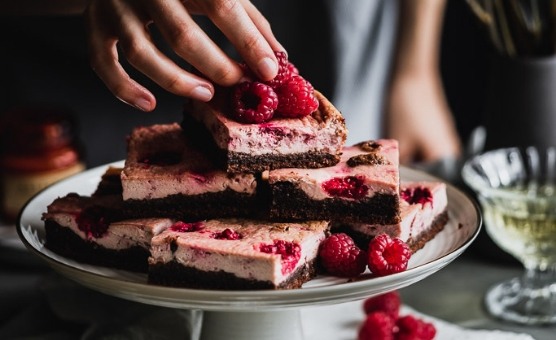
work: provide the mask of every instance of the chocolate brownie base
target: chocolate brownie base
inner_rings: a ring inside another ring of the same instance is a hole
[[[270,209],[270,218],[275,219],[310,220],[332,220],[336,219],[348,222],[355,222],[374,224],[394,224],[400,222],[399,199],[398,195],[377,194],[370,198],[358,200],[348,200],[336,198],[330,198],[319,200],[314,200],[310,198],[301,190],[295,187],[294,183],[284,182],[280,182],[271,185],[272,201]]]
[[[448,213],[449,212],[445,211],[437,216],[432,223],[428,230],[422,233],[415,239],[413,238],[407,241],[407,245],[408,244],[413,253],[424,247],[426,243],[434,238],[439,232],[443,230],[449,219]],[[358,231],[355,231],[350,228],[346,226],[339,226],[336,232],[344,232],[351,236],[356,244],[363,249],[367,249],[369,243],[373,237]]]
[[[333,166],[340,161],[340,156],[333,155],[327,153],[311,152],[295,154],[277,155],[268,154],[264,155],[255,155],[233,152],[227,152],[220,149],[221,157],[224,157],[227,165],[227,171],[232,172],[261,172],[267,170],[283,168],[320,168]]]
[[[137,272],[147,272],[148,264],[149,250],[139,246],[135,246],[124,250],[116,250],[105,248],[93,242],[84,240],[68,228],[60,226],[58,223],[50,220],[45,221],[46,240],[45,247],[60,255],[77,261],[90,264],[127,270]]]
[[[266,200],[261,199],[259,195],[254,195],[239,193],[229,189],[224,191],[215,193],[208,193],[190,196],[177,194],[163,198],[144,200],[139,200],[131,199],[124,201],[124,215],[129,217],[138,218],[160,217],[161,216],[186,221],[194,221],[217,218],[258,216],[264,209],[261,204]]]
[[[92,196],[118,195],[122,196],[122,185],[120,176],[122,169],[114,167],[109,167],[106,171],[101,177],[101,180]]]
[[[296,270],[287,280],[276,286],[272,282],[241,278],[225,271],[211,272],[202,271],[191,267],[186,267],[176,261],[172,261],[165,264],[159,263],[149,266],[148,279],[148,283],[167,286],[221,290],[256,290],[271,289],[280,290],[300,288],[303,284],[316,276],[315,261],[307,263]]]

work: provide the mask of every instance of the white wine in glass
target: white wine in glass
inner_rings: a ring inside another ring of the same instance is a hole
[[[490,151],[472,158],[463,167],[462,174],[464,181],[476,192],[483,211],[486,230],[493,241],[502,249],[512,255],[524,265],[525,269],[524,275],[496,285],[487,292],[485,299],[487,309],[493,315],[502,319],[529,325],[556,323],[556,148],[539,149],[529,146],[528,148],[508,148]]]

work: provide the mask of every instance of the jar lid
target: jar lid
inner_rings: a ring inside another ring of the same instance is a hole
[[[75,139],[75,130],[76,126],[73,117],[69,111],[65,110],[32,108],[25,108],[10,111],[5,114],[0,129],[2,130],[0,134],[2,153],[8,154],[13,153],[36,153],[54,150],[60,148],[67,146],[73,143]]]

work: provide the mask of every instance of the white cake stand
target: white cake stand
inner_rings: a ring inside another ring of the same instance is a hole
[[[174,308],[202,310],[203,323],[201,333],[201,340],[232,339],[274,339],[303,340],[303,335],[299,308],[305,306],[328,305],[357,300],[403,288],[423,279],[444,267],[459,256],[477,236],[481,226],[481,217],[477,206],[467,195],[448,184],[448,211],[450,219],[444,230],[424,247],[413,255],[407,271],[383,277],[372,277],[368,272],[355,281],[349,282],[345,279],[328,276],[320,276],[305,284],[301,289],[277,291],[221,291],[164,287],[147,284],[146,275],[84,264],[59,256],[44,247],[44,224],[41,217],[47,206],[56,198],[74,192],[89,196],[95,189],[102,175],[108,166],[123,166],[122,161],[92,169],[57,183],[47,188],[30,200],[21,212],[17,228],[18,234],[29,251],[43,259],[57,272],[85,286],[107,294],[143,303]],[[400,176],[405,180],[438,180],[428,175],[402,167]]]

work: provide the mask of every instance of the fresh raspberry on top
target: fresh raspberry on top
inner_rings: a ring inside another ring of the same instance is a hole
[[[359,330],[358,335],[358,340],[394,340],[394,336],[395,320],[391,318],[388,314],[381,312],[372,312],[366,316],[366,318]]]
[[[290,62],[289,62],[287,66],[288,69],[291,75],[298,75],[300,74],[299,71],[295,65]]]
[[[312,85],[302,77],[298,75],[292,75],[284,84],[276,88],[279,104],[276,113],[283,117],[292,118],[300,118],[308,115],[317,110],[319,105],[318,101],[314,94],[314,89]]]
[[[292,70],[297,70],[294,65],[292,69],[293,64],[291,64],[288,60],[286,53],[281,51],[274,51],[275,55],[277,59],[279,68],[276,77],[269,81],[265,82],[268,85],[275,89],[281,86],[292,77]]]
[[[433,324],[417,318],[411,315],[407,315],[399,318],[396,322],[397,330],[395,334],[395,340],[433,340],[436,334],[436,329]]]
[[[363,309],[366,315],[377,311],[383,312],[391,316],[395,320],[399,317],[399,313],[401,304],[401,299],[399,294],[396,290],[388,293],[383,294],[366,299],[363,304]]]
[[[368,255],[368,266],[372,273],[379,276],[382,276],[405,271],[411,256],[411,251],[408,245],[399,238],[392,239],[388,234],[381,234],[372,239],[369,244]]]
[[[322,242],[319,250],[319,254],[322,266],[329,274],[342,277],[353,277],[359,275],[365,270],[366,264],[366,256],[365,251],[362,250],[355,245],[353,239],[344,233],[338,233],[330,236]]]
[[[231,113],[236,120],[243,123],[262,123],[271,119],[278,105],[278,99],[274,90],[268,85],[258,82],[244,82],[237,85],[234,89],[232,95],[232,109]]]

